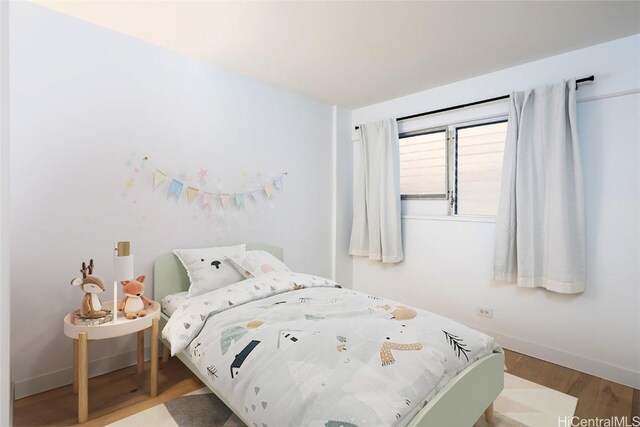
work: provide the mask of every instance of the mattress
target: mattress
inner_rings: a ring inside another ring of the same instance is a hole
[[[162,298],[161,302],[162,312],[166,314],[169,318],[178,308],[181,304],[187,300],[187,291],[183,291],[185,292],[181,292],[167,295]]]
[[[404,426],[454,377],[472,363],[500,349],[491,337],[446,318],[390,300],[343,288],[329,279],[296,273],[273,272],[191,298],[174,311],[161,335],[171,343],[171,353],[184,352],[210,387],[226,400],[233,411],[249,425],[264,427],[309,426]]]

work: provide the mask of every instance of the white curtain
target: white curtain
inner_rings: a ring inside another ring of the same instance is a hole
[[[576,112],[576,81],[572,80],[555,85],[523,92],[516,92],[511,95],[508,129],[504,155],[503,174],[499,210],[497,221],[497,235],[494,264],[494,281],[516,282],[520,287],[542,287],[559,293],[577,293],[585,291],[585,228],[582,173],[577,135]]]
[[[353,219],[349,254],[359,256],[367,256],[371,259],[391,263],[401,262],[403,258],[401,227],[399,176],[399,152],[397,122],[394,118],[360,126],[360,140],[355,143],[354,152],[354,194]]]

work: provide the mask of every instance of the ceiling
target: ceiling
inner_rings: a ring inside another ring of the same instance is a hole
[[[526,1],[415,2],[393,1],[299,1],[295,2],[265,1],[250,2],[240,1],[73,1],[35,0],[36,3],[191,57],[334,104],[355,108],[549,56],[630,35],[640,33],[640,2],[604,1]]]

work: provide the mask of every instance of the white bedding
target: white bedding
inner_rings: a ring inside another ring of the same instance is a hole
[[[301,274],[274,272],[228,286],[188,300],[175,310],[162,334],[171,344],[173,354],[184,350],[203,376],[209,379],[209,386],[225,397],[235,412],[251,425],[261,427],[307,426],[380,426],[405,425],[448,381],[472,362],[499,349],[492,338],[450,320],[423,310],[413,309],[392,301],[341,288],[330,280]]]
[[[187,300],[187,296],[188,292],[184,291],[185,292],[181,292],[167,295],[161,299],[161,303],[162,311],[169,316],[173,315],[173,314],[182,303]]]

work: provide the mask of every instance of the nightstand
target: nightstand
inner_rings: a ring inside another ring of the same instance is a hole
[[[152,305],[146,307],[147,315],[136,319],[129,320],[119,313],[116,322],[110,322],[94,326],[85,326],[75,325],[73,321],[77,310],[64,317],[64,332],[66,336],[73,339],[73,387],[74,393],[78,393],[78,422],[82,423],[88,420],[88,341],[112,338],[137,333],[137,373],[142,373],[144,369],[144,331],[150,328],[151,365],[150,380],[150,393],[151,397],[157,396],[158,390],[158,325],[160,314],[160,304],[152,300]],[[113,302],[102,304],[105,308],[112,309]]]

